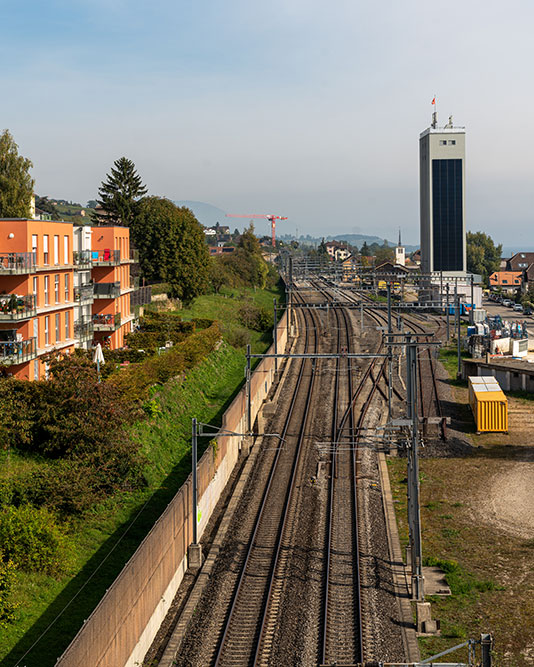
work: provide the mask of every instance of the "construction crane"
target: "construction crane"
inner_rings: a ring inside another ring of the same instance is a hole
[[[278,216],[270,214],[260,214],[244,215],[226,214],[226,217],[242,218],[257,219],[266,219],[271,222],[272,242],[272,246],[276,248],[276,235],[275,237],[276,220],[287,220],[287,217]]]

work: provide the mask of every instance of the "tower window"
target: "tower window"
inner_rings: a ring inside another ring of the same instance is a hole
[[[451,140],[447,143],[449,143],[449,145],[456,145],[456,141],[455,140]]]

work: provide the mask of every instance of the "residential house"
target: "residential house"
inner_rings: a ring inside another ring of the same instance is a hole
[[[500,288],[506,291],[516,290],[522,287],[523,279],[523,271],[499,271],[492,273],[489,277],[490,288]]]

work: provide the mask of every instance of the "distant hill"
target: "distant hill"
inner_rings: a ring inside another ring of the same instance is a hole
[[[226,211],[209,204],[203,202],[183,200],[178,201],[174,201],[174,204],[181,207],[183,206],[191,209],[200,223],[207,227],[213,226],[218,222],[222,225],[232,225],[226,218]]]
[[[369,245],[372,243],[377,243],[381,245],[384,243],[384,238],[361,234],[341,234],[334,236],[327,236],[325,240],[332,240],[345,241],[352,245],[355,245],[359,247],[365,242]],[[405,245],[406,251],[411,252],[417,250],[420,246],[412,245]],[[395,242],[387,241],[387,243],[390,247],[394,247],[398,244]]]
[[[345,241],[351,245],[361,248],[361,247],[365,241],[369,245],[375,243],[382,245],[384,242],[384,238],[370,235],[360,234],[340,234],[336,235],[327,235],[324,237],[326,241],[334,240],[339,241]],[[322,237],[311,237],[310,235],[296,239],[305,244],[317,244],[321,242]],[[405,245],[406,251],[410,253],[418,249],[420,247],[416,245]],[[279,237],[283,240],[288,241],[295,239],[295,236],[290,234],[285,234]],[[388,247],[395,247],[396,243],[387,240]]]

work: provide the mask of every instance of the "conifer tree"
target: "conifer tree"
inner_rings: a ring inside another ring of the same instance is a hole
[[[143,185],[142,180],[136,170],[134,163],[126,157],[122,157],[115,161],[111,171],[107,176],[107,180],[102,182],[98,192],[99,196],[96,204],[101,207],[102,211],[93,210],[92,219],[97,224],[119,225],[130,226],[135,216],[137,201],[147,193],[147,188]]]
[[[29,159],[23,157],[18,154],[18,147],[9,131],[5,130],[0,135],[0,218],[27,218],[30,213],[30,205],[33,192],[34,182],[29,173],[29,169],[34,166]]]

